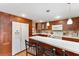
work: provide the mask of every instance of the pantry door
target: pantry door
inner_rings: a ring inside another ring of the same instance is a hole
[[[25,40],[27,40],[28,42],[29,38],[29,24],[23,23],[21,23],[21,51],[25,50]]]
[[[25,48],[25,40],[29,40],[29,24],[16,22],[12,22],[12,55],[16,55],[15,54],[20,52],[24,50]]]
[[[19,52],[21,51],[20,48],[20,44],[21,34],[20,23],[16,22],[12,22],[12,55],[14,55]]]

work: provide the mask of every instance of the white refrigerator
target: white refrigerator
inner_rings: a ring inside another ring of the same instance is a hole
[[[16,22],[12,22],[12,55],[14,55],[24,50],[25,50],[25,40],[29,40],[29,24]]]

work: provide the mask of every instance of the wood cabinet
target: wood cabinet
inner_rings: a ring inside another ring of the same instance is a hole
[[[1,12],[0,13],[0,56],[11,56],[12,54],[12,21],[14,21],[22,23],[28,23],[29,25],[29,36],[32,36],[32,20],[28,19],[27,19],[13,15],[7,13]]]
[[[62,39],[67,41],[78,42],[79,44],[79,39],[71,38],[66,37],[62,37]]]
[[[40,23],[36,23],[36,30],[39,31],[46,30],[50,30],[50,26],[47,26],[46,23],[48,22],[44,22]]]
[[[68,19],[59,20],[55,21],[51,21],[51,24],[58,25],[58,24],[62,24],[63,26],[63,30],[68,31],[66,30],[71,30],[69,31],[74,30],[79,30],[79,26],[78,28],[79,24],[79,17],[74,17],[73,19],[72,17],[73,24],[69,25],[67,23]]]
[[[43,23],[41,23],[41,29],[44,30],[45,28],[45,24]]]
[[[50,21],[49,24],[50,22],[50,26],[47,27],[46,24],[47,22],[43,22],[40,24],[45,24],[44,26],[44,30],[48,29],[46,30],[52,30],[52,25],[63,25],[63,29],[64,31],[68,31],[71,30],[69,31],[73,30],[74,31],[79,30],[79,17],[74,17],[73,19],[72,17],[73,24],[69,25],[67,23],[68,19],[62,19],[54,21]]]
[[[62,30],[79,30],[79,26],[78,28],[79,24],[79,17],[74,17],[76,18],[72,18],[73,24],[69,25],[67,23],[68,20],[64,20],[64,24],[62,25],[64,25],[64,29]]]
[[[41,23],[38,23],[37,26],[37,30],[41,30]]]

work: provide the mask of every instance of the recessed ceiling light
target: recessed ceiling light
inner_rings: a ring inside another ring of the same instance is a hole
[[[26,15],[24,14],[22,14],[22,17],[26,17]]]
[[[50,10],[46,10],[46,12],[50,12]]]
[[[70,4],[72,3],[68,3],[66,4]]]

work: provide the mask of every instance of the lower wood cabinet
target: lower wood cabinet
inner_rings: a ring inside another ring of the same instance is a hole
[[[32,36],[42,36],[47,37],[49,35],[41,34],[37,34]]]
[[[63,41],[64,40],[75,42],[78,42],[79,44],[79,39],[72,38],[62,37]]]

